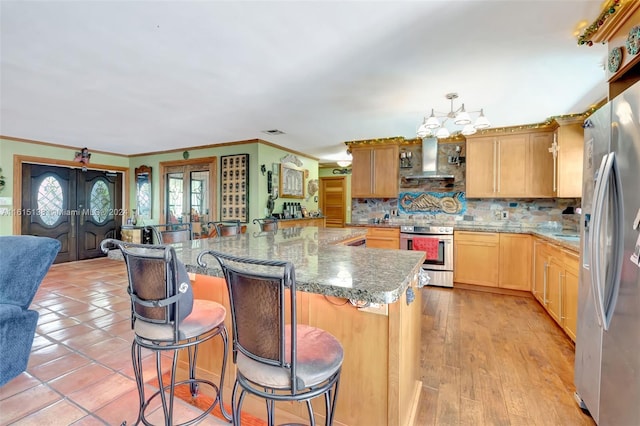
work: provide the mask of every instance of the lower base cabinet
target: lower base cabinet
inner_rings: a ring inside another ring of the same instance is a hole
[[[400,249],[400,233],[399,228],[381,228],[369,227],[367,231],[366,242],[366,248],[377,248]]]
[[[579,257],[577,253],[540,239],[535,239],[534,244],[533,280],[532,291],[533,295],[574,342],[576,337],[578,296]]]
[[[324,216],[319,218],[313,218],[291,219],[285,219],[279,220],[278,224],[278,228],[281,229],[293,228],[302,227],[312,226],[317,227],[325,227],[325,220]]]
[[[520,234],[456,231],[454,239],[454,282],[515,290],[531,291],[531,236],[527,234]]]

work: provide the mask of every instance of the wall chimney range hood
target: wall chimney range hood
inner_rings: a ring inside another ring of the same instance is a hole
[[[448,179],[454,179],[454,176],[450,174],[438,174],[438,170],[437,165],[438,161],[438,140],[434,137],[430,137],[428,138],[424,138],[422,144],[422,170],[421,174],[404,176],[404,178],[409,180],[426,179],[434,179],[432,180],[441,179],[441,180]]]

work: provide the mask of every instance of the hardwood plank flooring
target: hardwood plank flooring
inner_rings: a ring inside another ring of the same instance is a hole
[[[423,290],[421,367],[423,386],[415,425],[594,425],[592,419],[578,408],[573,400],[573,344],[533,298],[511,296],[454,288],[427,287]],[[0,388],[0,425],[17,424],[50,424],[54,425],[83,424],[119,424],[125,419],[135,419],[137,397],[130,359],[130,341],[129,300],[126,290],[127,280],[123,263],[105,259],[55,265],[48,274],[31,306],[41,313],[27,372]],[[211,415],[204,424],[226,424]],[[154,373],[152,364],[145,366],[145,375]]]
[[[465,289],[425,287],[423,291],[422,351],[421,360],[423,387],[417,425],[594,425],[592,418],[579,409],[573,399],[573,373],[574,345],[533,298],[505,295]]]

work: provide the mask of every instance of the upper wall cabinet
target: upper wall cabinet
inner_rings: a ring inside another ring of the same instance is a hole
[[[553,158],[550,149],[553,136],[551,131],[532,131],[528,132],[497,134],[489,136],[467,137],[467,143],[466,194],[468,198],[494,198],[533,197],[538,198],[553,197]]]
[[[582,194],[582,177],[584,142],[584,131],[582,125],[582,119],[577,120],[576,119],[566,121],[558,120],[559,126],[554,133],[554,140],[553,149],[556,151],[554,161],[554,179],[553,184],[555,196],[559,198],[581,198]]]
[[[352,157],[352,163],[351,194],[352,198],[394,198],[398,197],[399,180],[399,148],[397,144],[359,145],[350,145]]]

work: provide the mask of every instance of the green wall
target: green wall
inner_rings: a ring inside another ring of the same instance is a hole
[[[0,197],[11,199],[7,206],[5,202],[0,203],[0,235],[11,235],[13,218],[12,211],[14,198],[19,196],[19,194],[13,194],[13,190],[14,178],[21,178],[14,176],[13,165],[14,155],[30,156],[58,160],[72,161],[76,151],[79,151],[82,147],[74,148],[70,148],[58,146],[8,140],[0,138],[0,167],[5,178],[6,184],[5,188],[0,192]],[[123,167],[129,167],[129,158],[119,155],[96,153],[91,153],[91,163]]]
[[[252,219],[266,216],[267,195],[267,173],[263,176],[259,168],[264,163],[267,170],[274,170],[274,164],[279,164],[281,159],[291,152],[256,141],[247,143],[194,149],[185,148],[189,153],[189,159],[218,156],[218,175],[216,181],[220,182],[220,156],[249,153],[249,214],[250,220],[249,231],[257,230],[257,225],[251,224]],[[133,176],[133,170],[143,164],[152,167],[152,219],[145,219],[146,224],[158,223],[160,219],[159,190],[161,177],[159,167],[159,162],[183,160],[183,151],[131,157],[111,154],[92,153],[91,163],[105,165],[110,165],[128,168],[131,174],[129,193],[129,203],[132,208],[136,205],[135,180]],[[21,155],[71,161],[79,148],[72,148],[0,139],[0,167],[6,179],[6,185],[0,196],[11,198],[10,205],[0,205],[0,209],[7,208],[9,213],[13,203],[13,163],[14,155]],[[299,202],[310,211],[316,211],[319,207],[313,196],[302,199],[279,198],[275,203],[274,213],[281,212],[283,203],[290,201]],[[308,180],[318,178],[318,160],[296,155],[303,163],[302,167],[310,172],[305,182],[305,195]],[[12,216],[0,213],[0,235],[12,235]],[[219,216],[219,211],[210,213],[210,221]],[[218,207],[220,204],[220,191],[217,187]]]

